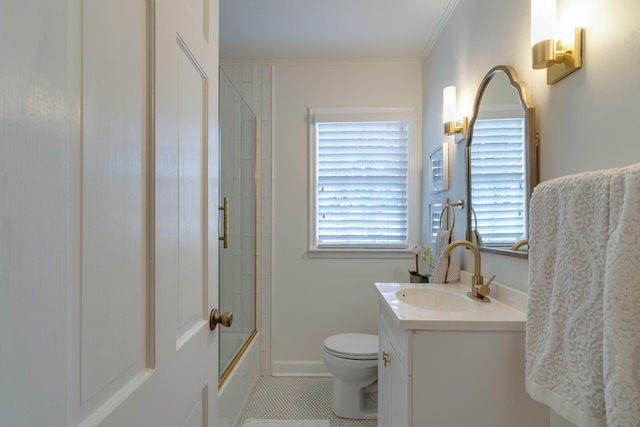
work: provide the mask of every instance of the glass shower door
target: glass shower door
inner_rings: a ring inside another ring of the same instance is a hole
[[[220,312],[233,312],[233,322],[230,328],[220,328],[220,379],[224,380],[256,332],[256,228],[257,224],[256,201],[256,117],[224,72],[220,69],[221,161],[221,197],[227,198],[228,208],[228,244],[226,249],[221,241],[220,254]],[[221,199],[220,206],[225,203]]]

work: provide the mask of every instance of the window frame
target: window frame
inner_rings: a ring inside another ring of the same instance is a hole
[[[420,198],[421,190],[420,176],[422,160],[422,147],[420,143],[421,130],[418,128],[416,108],[308,108],[308,121],[309,137],[308,141],[309,155],[309,193],[308,256],[314,258],[409,258],[414,256],[413,248],[418,245],[421,234],[421,225],[420,216],[421,202]],[[321,122],[336,122],[334,121],[347,122],[388,121],[405,121],[409,123],[408,199],[407,203],[408,213],[407,246],[399,248],[385,247],[378,248],[330,247],[318,247],[316,231],[317,208],[316,204],[317,196],[316,192],[318,180],[316,167],[317,163],[317,156],[316,123]]]

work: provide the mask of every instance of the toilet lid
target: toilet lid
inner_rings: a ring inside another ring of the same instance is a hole
[[[378,358],[378,336],[369,334],[341,334],[327,337],[324,342],[324,348],[326,352],[337,357],[356,360],[374,360]]]

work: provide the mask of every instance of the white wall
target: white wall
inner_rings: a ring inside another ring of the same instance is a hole
[[[273,166],[272,327],[271,348],[274,374],[325,373],[321,358],[323,340],[329,335],[346,332],[377,333],[377,300],[373,286],[376,281],[407,281],[407,271],[412,265],[412,260],[360,259],[309,259],[307,255],[308,243],[308,142],[307,109],[315,107],[415,107],[421,117],[421,65],[417,62],[402,64],[381,63],[321,64],[278,64],[274,66]]]
[[[513,65],[531,90],[532,99],[537,109],[541,134],[539,157],[541,181],[583,171],[623,166],[640,162],[640,151],[637,140],[632,134],[638,111],[637,103],[640,96],[640,38],[639,34],[640,4],[637,0],[558,0],[558,21],[574,20],[573,26],[584,26],[584,67],[555,85],[546,86],[546,72],[530,69],[530,2],[526,0],[461,0],[426,60],[423,70],[424,153],[429,153],[442,140],[441,123],[442,87],[455,84],[458,89],[458,103],[467,114],[471,111],[476,88],[487,71],[497,64]],[[526,290],[527,286],[528,264],[523,260],[483,253],[483,272],[486,277],[496,273],[496,281]],[[448,194],[452,199],[464,198],[464,148],[461,143],[451,149],[450,166],[452,181]],[[568,425],[560,416],[552,415],[551,425],[557,427]],[[456,234],[464,236],[464,226],[461,221],[456,227]],[[431,198],[425,192],[425,203]]]
[[[638,25],[640,18],[640,3],[634,0],[558,0],[558,20],[562,21],[574,17],[577,25],[584,26],[584,67],[555,85],[546,85],[546,72],[532,69],[530,65],[530,2],[526,0],[461,0],[426,60],[423,69],[424,148],[425,156],[444,140],[441,131],[442,88],[448,85],[457,85],[459,108],[467,114],[471,111],[476,89],[487,71],[497,64],[513,65],[531,91],[532,99],[537,109],[541,135],[539,157],[541,181],[582,171],[629,165],[640,161],[640,152],[628,126],[637,120],[637,99],[640,94],[640,44]],[[523,290],[527,287],[527,261],[483,253],[483,272],[486,277],[496,273],[496,280]],[[444,195],[454,199],[465,198],[464,144],[450,146],[450,168],[452,172],[450,190]],[[464,237],[465,225],[460,221],[456,226],[456,236]],[[425,204],[433,197],[425,192]]]

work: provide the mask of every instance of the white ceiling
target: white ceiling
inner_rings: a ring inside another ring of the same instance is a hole
[[[329,59],[362,60],[400,60],[424,58],[456,4],[459,0],[220,0],[220,56],[223,61],[244,60],[325,60]]]

